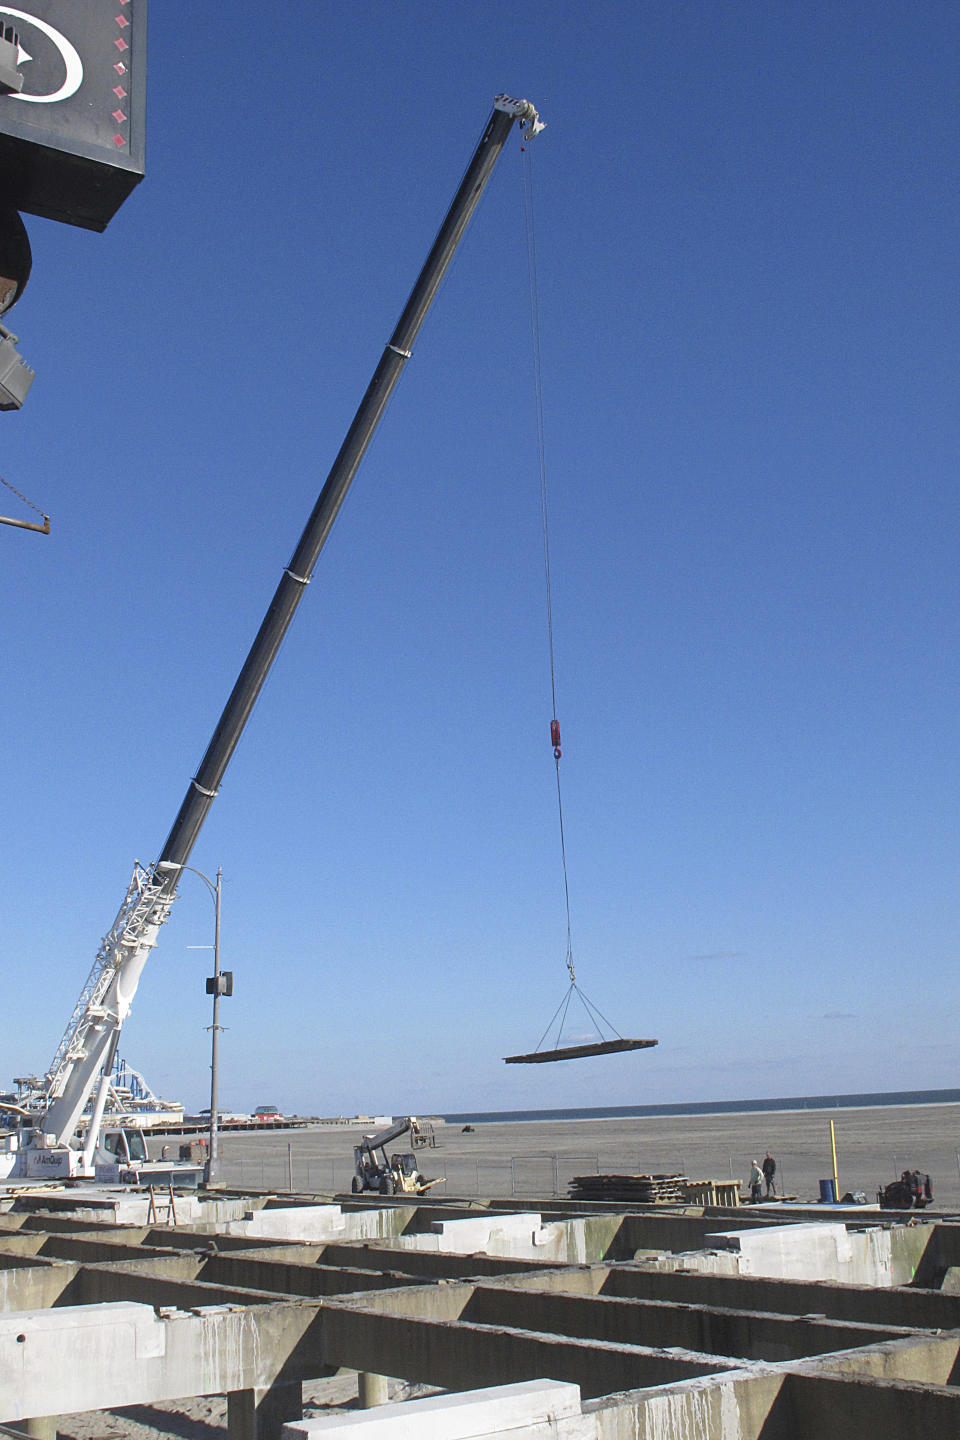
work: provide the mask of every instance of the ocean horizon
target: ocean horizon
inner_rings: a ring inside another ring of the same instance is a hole
[[[647,1104],[498,1111],[442,1112],[440,1116],[447,1123],[482,1123],[620,1118],[643,1118],[741,1113],[879,1107],[960,1103],[960,1089],[922,1090],[706,1101],[665,1104]]]

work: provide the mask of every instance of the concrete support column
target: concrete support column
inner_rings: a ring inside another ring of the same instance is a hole
[[[388,1403],[388,1378],[383,1375],[367,1372],[358,1372],[358,1381],[359,1404],[362,1409],[371,1408]]]
[[[24,1433],[29,1437],[36,1437],[36,1440],[57,1440],[57,1427],[58,1417],[53,1416],[37,1417],[22,1422]]]
[[[303,1420],[302,1382],[294,1382],[230,1392],[228,1396],[228,1432],[231,1440],[279,1440],[284,1423]]]

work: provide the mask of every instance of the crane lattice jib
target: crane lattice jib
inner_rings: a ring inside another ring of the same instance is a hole
[[[166,920],[172,899],[168,891],[163,900],[163,883],[154,878],[154,873],[136,862],[125,898],[113,924],[103,940],[47,1074],[44,1087],[44,1098],[48,1103],[61,1095],[76,1062],[85,1054],[87,1037],[90,1027],[105,1017],[103,1002],[117,973],[142,945],[145,932]]]

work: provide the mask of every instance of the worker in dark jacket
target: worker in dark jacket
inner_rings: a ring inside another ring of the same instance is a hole
[[[776,1168],[776,1163],[771,1153],[768,1151],[762,1163],[762,1169],[766,1185],[766,1198],[776,1194],[776,1186],[775,1182]]]

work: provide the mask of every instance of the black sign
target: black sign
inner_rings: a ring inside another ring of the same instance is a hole
[[[18,72],[23,78],[22,90],[0,95],[0,188],[4,202],[19,210],[101,232],[143,174],[146,0],[22,0],[18,6],[0,5],[0,24],[6,32],[11,25],[18,35]]]

